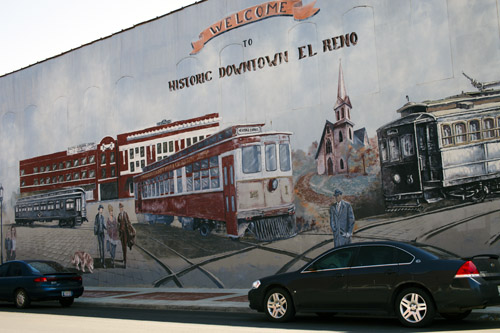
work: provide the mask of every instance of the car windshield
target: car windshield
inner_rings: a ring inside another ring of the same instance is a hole
[[[34,272],[39,273],[44,275],[49,274],[62,273],[66,273],[70,272],[61,265],[55,262],[45,261],[31,261],[33,262],[28,262],[28,264]]]

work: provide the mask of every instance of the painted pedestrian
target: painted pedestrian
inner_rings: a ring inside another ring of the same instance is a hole
[[[128,214],[124,210],[124,205],[121,203],[119,203],[120,212],[118,216],[119,232],[119,236],[121,243],[122,247],[124,268],[126,268],[127,258],[127,245],[131,249],[135,242],[135,230],[132,225],[129,218]]]
[[[17,234],[16,228],[15,226],[11,226],[10,230],[11,246],[10,256],[10,260],[15,260],[16,258],[16,252]]]
[[[11,231],[9,228],[7,232],[6,231],[6,236],[4,241],[4,245],[6,252],[6,261],[10,261],[12,245],[11,236]]]
[[[350,204],[342,199],[342,193],[340,190],[336,189],[334,193],[335,201],[330,207],[329,211],[330,215],[330,224],[333,232],[334,246],[336,247],[347,244],[351,243],[352,234],[355,222],[355,219],[352,207]]]
[[[107,235],[108,237],[106,242],[107,246],[107,249],[110,254],[112,262],[112,266],[115,267],[115,260],[116,248],[119,240],[118,235],[118,226],[116,218],[114,217],[112,205],[108,205],[108,211],[109,215],[106,222]]]
[[[94,229],[94,233],[97,237],[98,243],[99,253],[101,264],[103,268],[106,268],[105,261],[105,252],[104,243],[105,233],[106,227],[104,219],[103,212],[104,207],[100,204],[98,208],[98,212],[95,218]]]

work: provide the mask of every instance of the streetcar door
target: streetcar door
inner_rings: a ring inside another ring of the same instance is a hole
[[[417,144],[419,155],[419,162],[422,181],[423,186],[429,188],[438,187],[441,179],[440,166],[440,158],[436,128],[433,124],[425,123],[416,125],[417,139]]]
[[[228,235],[238,236],[238,230],[236,208],[236,197],[234,163],[234,158],[231,154],[231,156],[222,157],[223,179],[223,187],[224,201],[225,215],[226,227]]]

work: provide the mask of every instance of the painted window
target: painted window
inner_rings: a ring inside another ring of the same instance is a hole
[[[111,177],[115,177],[116,175],[115,167],[111,167]]]
[[[193,191],[193,166],[190,164],[185,167],[186,179],[186,191],[189,192]]]
[[[169,152],[174,152],[174,143],[173,141],[169,141]]]
[[[114,163],[115,161],[115,152],[111,152],[110,155],[110,163]]]
[[[290,171],[291,169],[291,163],[290,148],[289,144],[281,144],[279,145],[280,163],[280,170],[283,171]]]
[[[389,140],[389,149],[390,159],[391,161],[395,161],[400,159],[400,155],[399,142],[397,137],[391,137]]]
[[[79,180],[80,178],[80,174],[77,172],[76,171],[73,175],[73,179],[75,180]]]
[[[446,124],[443,124],[442,127],[442,141],[444,146],[451,145],[453,144],[453,138],[452,133],[451,126]]]
[[[93,155],[92,154],[89,158],[89,163],[95,163],[95,156]]]
[[[38,167],[34,167],[33,169],[33,173],[38,173]]]
[[[401,141],[401,145],[402,149],[403,157],[407,157],[415,155],[414,154],[414,149],[413,138],[411,134],[406,135],[402,136]]]
[[[352,142],[353,138],[352,130],[350,127],[349,129],[349,138]]]
[[[343,142],[343,135],[342,131],[339,131],[339,142]]]
[[[193,175],[194,191],[198,191],[201,189],[200,176],[200,161],[193,163]]]
[[[157,154],[161,154],[162,152],[162,145],[161,143],[157,143]]]
[[[134,149],[132,148],[130,149],[129,150],[129,158],[132,159],[134,158]]]
[[[167,153],[168,151],[168,142],[163,142],[163,153]]]
[[[135,166],[134,162],[130,162],[130,171],[133,172],[135,171]]]
[[[210,187],[209,165],[209,160],[207,159],[205,159],[201,161],[201,189],[204,190],[209,189]]]
[[[66,164],[66,168],[70,168],[71,166],[71,162],[70,161],[66,161],[65,166]]]
[[[269,144],[265,145],[265,159],[266,171],[276,171],[277,169],[277,163],[276,144]]]
[[[191,138],[187,138],[186,141],[186,143],[187,147],[191,146],[192,142],[191,144]]]
[[[483,135],[484,138],[491,138],[495,137],[495,131],[493,130],[494,126],[494,119],[492,118],[487,118],[483,120],[483,126],[484,130]]]
[[[90,170],[89,173],[89,177],[91,178],[95,178],[95,170]]]
[[[466,127],[465,123],[460,123],[462,122],[454,124],[455,135],[456,141],[457,144],[464,143],[467,141]]]
[[[242,147],[242,165],[243,173],[249,174],[259,172],[261,171],[261,145],[251,145],[253,146]]]
[[[213,188],[218,188],[220,185],[220,178],[219,173],[220,175],[219,166],[219,161],[218,156],[215,156],[210,158],[210,179],[211,183],[210,187]]]
[[[330,139],[327,139],[326,144],[326,154],[331,154],[333,152],[332,143]]]
[[[182,193],[183,191],[182,173],[182,168],[176,170],[177,182],[177,193]]]
[[[340,159],[340,169],[343,170],[344,170],[344,163],[343,159]]]
[[[75,167],[79,166],[79,159],[75,159],[73,163],[74,168]]]
[[[106,164],[106,157],[105,153],[102,153],[101,156],[101,165]]]
[[[471,120],[469,123],[469,140],[472,141],[476,141],[480,140],[480,131],[479,120]]]
[[[88,161],[87,157],[83,157],[82,160],[82,165],[86,165],[88,162]]]
[[[169,190],[170,194],[174,194],[175,190],[174,185],[175,187],[174,180],[174,171],[170,171],[168,172],[169,182]]]
[[[144,146],[141,146],[140,149],[140,157],[144,157],[145,155],[145,151]]]

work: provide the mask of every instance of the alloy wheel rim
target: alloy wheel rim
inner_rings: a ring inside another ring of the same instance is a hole
[[[417,323],[421,321],[425,318],[427,311],[427,305],[425,301],[422,296],[417,293],[411,293],[406,295],[401,299],[400,306],[400,312],[403,318],[407,321],[411,323]]]
[[[17,295],[17,302],[19,305],[23,305],[25,302],[25,296],[23,292],[19,292]]]
[[[282,318],[286,313],[287,309],[287,303],[286,299],[283,294],[278,293],[274,293],[268,298],[267,307],[269,313],[273,318],[278,319]]]

